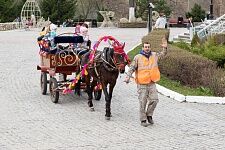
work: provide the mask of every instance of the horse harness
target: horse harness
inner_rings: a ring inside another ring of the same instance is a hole
[[[107,47],[106,49],[105,47],[102,53],[97,53],[97,55],[96,55],[94,60],[93,65],[90,66],[89,64],[89,68],[93,68],[96,74],[98,79],[100,79],[100,75],[97,69],[98,66],[100,66],[100,63],[103,62],[103,65],[106,70],[111,72],[114,71],[118,70],[116,66],[115,60],[110,56],[112,55],[109,55],[110,51],[110,48]],[[111,59],[111,60],[113,64],[113,65],[109,63],[109,59]]]

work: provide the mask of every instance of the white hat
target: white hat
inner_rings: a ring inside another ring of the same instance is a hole
[[[52,23],[51,22],[50,27],[51,32],[52,30],[56,30],[57,28],[58,27],[54,24]]]
[[[82,26],[80,28],[80,33],[82,34],[87,34],[88,30],[86,27]],[[85,32],[86,32],[87,33],[85,33]]]

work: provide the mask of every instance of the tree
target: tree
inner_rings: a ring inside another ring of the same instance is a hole
[[[147,11],[148,13],[148,6],[147,8],[148,4],[148,0],[136,0],[136,7],[135,14],[138,19],[139,17],[143,19],[143,20],[147,20],[148,16]]]
[[[103,16],[98,12],[100,11],[105,11],[103,10],[107,11],[107,10],[104,6],[104,0],[96,0],[97,14],[97,21],[101,22],[104,20]]]
[[[148,16],[148,10],[149,0],[136,0],[136,17],[140,17],[144,20],[147,20]],[[158,12],[164,12],[166,16],[170,16],[171,12],[171,10],[169,6],[167,4],[165,0],[152,0],[152,2],[155,6],[156,7],[152,10],[154,10]]]
[[[4,18],[5,20],[4,15],[4,9],[6,4],[5,0],[0,0],[0,15],[1,13],[0,18],[0,22],[4,22]]]
[[[26,0],[0,0],[0,22],[10,22],[14,21],[17,17],[20,17],[20,15],[22,7]]]
[[[191,17],[192,16],[194,22],[200,22],[202,21],[200,20],[205,18],[205,12],[201,7],[200,5],[196,4],[195,4],[193,8],[192,7],[191,12],[187,12],[186,15],[186,17]]]
[[[86,20],[88,16],[93,9],[94,6],[96,6],[96,0],[78,0],[77,4],[79,7],[78,6],[77,12],[79,15],[79,19]]]
[[[165,0],[157,0],[155,4],[155,6],[154,10],[160,13],[161,12],[163,12],[166,16],[166,17],[170,16],[171,12],[171,9],[167,4]]]
[[[58,20],[62,22],[63,21],[67,19],[69,19],[73,18],[75,14],[76,4],[77,0],[42,0],[40,3],[42,14],[45,19],[47,19],[49,17],[52,22],[56,23]]]

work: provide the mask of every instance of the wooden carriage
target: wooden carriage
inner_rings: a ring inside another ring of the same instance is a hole
[[[49,44],[47,40],[43,39],[39,39],[38,41],[40,48],[40,63],[41,64],[37,65],[37,70],[41,71],[40,85],[41,83],[41,93],[46,96],[47,90],[47,86],[49,83],[49,89],[52,102],[57,103],[59,98],[59,93],[61,92],[71,84],[72,80],[67,80],[67,75],[71,75],[74,73],[75,75],[79,73],[81,67],[80,64],[80,59],[75,48],[74,49],[73,44],[81,43],[84,42],[83,37],[81,36],[75,36],[72,34],[68,36],[69,35],[62,34],[54,38],[54,43],[56,44],[56,48],[52,50],[50,50]],[[60,74],[63,78],[63,80],[57,81],[56,76],[58,74]],[[81,82],[81,88],[85,88],[85,84]],[[50,77],[48,81],[48,73]],[[63,44],[65,45],[60,45]]]

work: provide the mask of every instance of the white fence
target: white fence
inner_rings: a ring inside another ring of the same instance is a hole
[[[6,23],[0,23],[0,31],[4,31],[9,30],[19,29],[22,28],[22,23],[20,22],[8,22]]]

